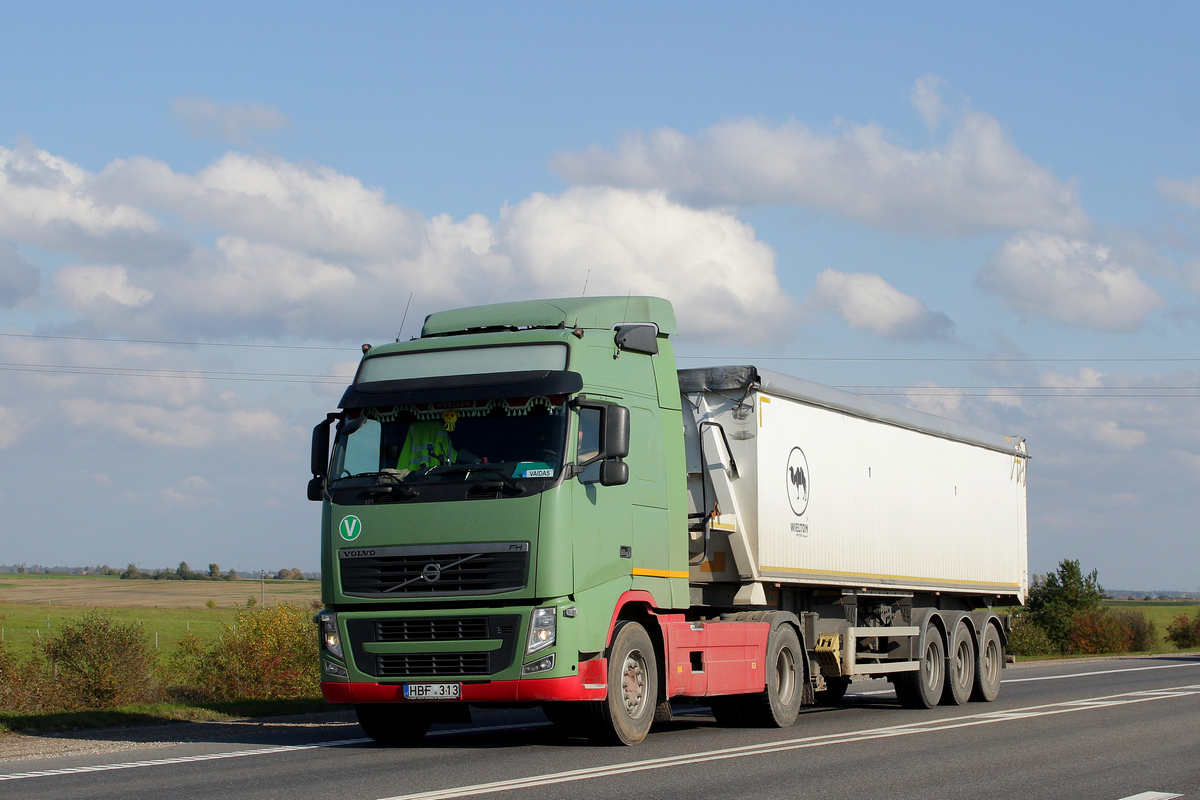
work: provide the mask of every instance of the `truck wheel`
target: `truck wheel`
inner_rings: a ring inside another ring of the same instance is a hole
[[[630,745],[637,744],[645,738],[653,722],[657,704],[658,678],[653,644],[642,625],[631,621],[623,621],[617,624],[608,654],[608,690],[606,699],[589,705],[593,719],[589,738],[602,742]]]
[[[974,701],[991,702],[999,695],[1004,656],[1003,647],[995,626],[989,623],[985,626],[976,666],[974,686],[970,699]]]
[[[948,669],[941,701],[942,705],[961,705],[967,702],[975,685],[976,651],[968,622],[964,618],[956,627],[950,641]]]
[[[763,727],[789,727],[795,722],[801,705],[803,672],[803,654],[797,633],[790,625],[782,624],[771,631],[765,664],[767,670],[765,690],[757,695],[747,695],[745,715],[750,723]]]
[[[897,697],[902,706],[909,708],[932,708],[938,704],[942,694],[945,677],[945,645],[941,632],[931,621],[926,626],[919,670],[897,674],[894,684]]]
[[[826,677],[826,689],[816,692],[815,697],[816,704],[827,706],[835,706],[840,704],[847,690],[850,683],[850,679],[843,677]]]
[[[355,706],[358,722],[368,736],[380,744],[392,746],[410,746],[418,744],[423,738],[432,724],[432,715],[420,705],[410,705],[382,703],[378,704],[360,704]]]

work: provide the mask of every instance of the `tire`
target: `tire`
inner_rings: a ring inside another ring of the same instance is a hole
[[[989,622],[985,626],[981,644],[978,650],[974,685],[971,697],[971,701],[988,702],[994,701],[1000,692],[1001,672],[1004,662],[1004,648],[995,625]]]
[[[420,705],[383,704],[360,704],[355,706],[358,722],[368,736],[380,744],[391,746],[413,746],[419,744],[432,724],[432,714]]]
[[[845,677],[826,677],[826,689],[816,692],[815,697],[816,704],[826,706],[835,706],[840,705],[850,683],[850,679]]]
[[[894,684],[897,697],[902,706],[909,708],[932,708],[938,704],[942,695],[945,678],[945,643],[939,628],[931,621],[926,624],[923,638],[919,670],[897,674]]]
[[[941,705],[962,705],[967,702],[974,688],[977,654],[969,622],[963,618],[957,625],[950,639],[945,684],[941,699]]]
[[[771,632],[768,642],[766,664],[766,686],[761,693],[745,696],[743,714],[750,724],[760,727],[789,727],[795,722],[801,706],[804,656],[797,633],[791,625],[781,624]]]
[[[592,719],[589,738],[602,743],[633,745],[642,741],[650,730],[658,703],[658,673],[653,645],[644,628],[636,622],[622,621],[615,627],[612,644],[608,650],[608,690],[606,700],[588,704]]]

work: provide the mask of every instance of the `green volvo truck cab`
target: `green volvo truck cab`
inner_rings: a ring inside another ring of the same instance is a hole
[[[549,715],[599,719],[600,733],[624,742],[641,738],[662,692],[648,691],[663,682],[653,651],[656,626],[624,623],[688,606],[688,524],[680,393],[670,336],[678,330],[670,303],[653,297],[600,297],[507,303],[432,314],[415,340],[364,348],[364,356],[339,408],[314,430],[310,499],[322,501],[322,688],[329,702],[354,704],[366,731],[380,741],[404,741],[423,735],[433,721],[465,719],[470,704],[542,703]],[[619,633],[627,641],[620,664],[610,665],[610,650]]]

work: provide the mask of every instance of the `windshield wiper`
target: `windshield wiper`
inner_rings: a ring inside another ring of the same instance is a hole
[[[414,497],[419,494],[418,490],[407,485],[397,472],[392,470],[385,470],[379,472],[359,473],[344,477],[355,478],[374,478],[380,480],[380,485],[369,487],[364,487],[364,493],[368,494],[383,493],[389,494],[396,492],[402,497]]]
[[[452,474],[477,472],[495,476],[504,487],[512,490],[519,495],[525,493],[526,488],[508,475],[504,468],[498,466],[485,464],[474,464],[472,465],[454,465],[435,468],[428,473],[434,475]]]

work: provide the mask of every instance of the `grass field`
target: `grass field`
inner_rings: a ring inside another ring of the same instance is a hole
[[[270,605],[285,603],[307,606],[320,598],[320,583],[301,581],[182,581],[122,580],[114,576],[77,576],[0,574],[0,636],[12,652],[20,653],[32,648],[39,639],[55,631],[68,619],[76,619],[91,608],[106,608],[117,620],[138,622],[150,640],[157,636],[158,651],[165,656],[189,631],[207,641],[219,636],[225,625],[233,623],[237,606],[245,607],[250,599]],[[214,609],[206,605],[210,599],[217,605]]]
[[[1185,615],[1194,620],[1200,612],[1200,603],[1185,601],[1104,601],[1103,605],[1113,609],[1129,609],[1143,612],[1149,620],[1155,624],[1160,647],[1169,651],[1173,651],[1175,647],[1166,642],[1166,629],[1168,625],[1181,615]]]

